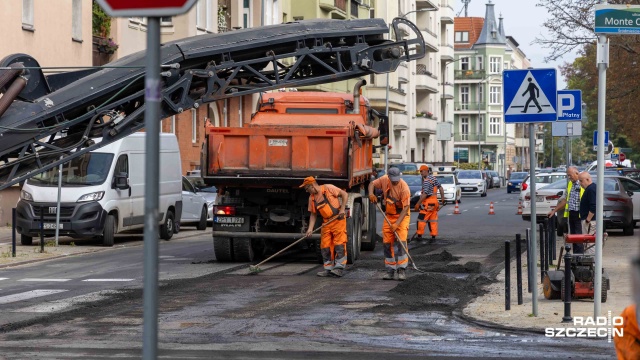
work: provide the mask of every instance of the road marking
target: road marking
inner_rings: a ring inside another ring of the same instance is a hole
[[[163,256],[159,256],[160,259],[172,258],[176,256],[161,255]]]
[[[461,211],[463,212],[467,212],[469,210],[466,209],[464,210]]]
[[[178,261],[193,260],[190,258],[165,258],[161,260],[170,261]]]
[[[29,299],[58,293],[67,291],[69,290],[34,290],[6,296],[0,297],[0,304],[6,304],[10,303]]]
[[[106,299],[110,295],[120,293],[116,290],[105,290],[78,296],[52,301],[50,301],[14,310],[11,312],[34,313],[48,313],[59,312],[73,308],[79,304],[98,301]]]
[[[0,278],[0,282],[2,280],[6,280],[10,278]]]
[[[21,279],[16,281],[29,282],[64,282],[72,280],[70,279],[54,279],[36,278],[24,278],[26,279]]]
[[[86,279],[81,281],[88,282],[126,282],[135,280],[133,279],[117,279],[113,278],[115,279]]]

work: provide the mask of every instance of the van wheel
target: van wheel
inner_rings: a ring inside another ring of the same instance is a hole
[[[351,218],[347,219],[347,264],[352,264],[358,259],[359,255],[360,246],[360,241],[362,233],[361,203],[354,203],[353,208],[353,212]]]
[[[172,211],[168,210],[163,224],[160,229],[160,234],[161,238],[168,241],[172,238],[174,231],[175,222],[174,221],[174,215]]]
[[[24,245],[32,245],[33,243],[33,237],[21,234],[21,244]]]
[[[375,250],[377,237],[376,228],[376,207],[374,203],[369,203],[369,215],[368,220],[369,218],[368,224],[367,241],[361,244],[361,251],[371,251]]]
[[[207,226],[207,214],[208,216],[207,207],[205,206],[203,206],[201,214],[201,217],[197,226],[197,230],[205,230]]]
[[[233,248],[234,260],[240,262],[252,262],[255,258],[255,254],[253,250],[251,238],[235,238],[233,241]]]
[[[102,239],[102,245],[108,247],[112,247],[114,244],[114,238],[116,231],[116,220],[115,215],[109,214],[105,220]]]
[[[215,257],[218,262],[229,262],[233,260],[233,239],[226,237],[213,237],[213,245],[214,253]]]

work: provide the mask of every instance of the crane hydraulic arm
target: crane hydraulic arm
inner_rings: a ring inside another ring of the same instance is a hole
[[[383,19],[337,20],[311,20],[217,34],[203,35],[166,43],[161,46],[162,84],[160,120],[212,101],[280,88],[312,85],[356,78],[375,73],[394,72],[400,62],[422,58],[425,54],[424,39],[415,25],[406,19],[396,18],[392,23],[396,40],[385,39],[389,29]],[[13,54],[0,61],[0,190],[68,161],[74,157],[108,144],[143,128],[145,104],[145,51],[120,58],[107,67],[56,74],[46,76],[35,59],[25,54]],[[407,32],[412,35],[404,40],[401,34]]]

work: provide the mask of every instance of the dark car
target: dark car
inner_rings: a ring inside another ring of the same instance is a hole
[[[520,191],[521,189],[521,185],[522,183],[529,174],[528,172],[512,172],[509,179],[507,183],[507,193],[510,193],[516,191]]]
[[[411,200],[410,205],[412,209],[415,206],[421,196],[422,184],[423,183],[421,175],[402,175],[402,179],[406,182],[409,187],[411,194]]]

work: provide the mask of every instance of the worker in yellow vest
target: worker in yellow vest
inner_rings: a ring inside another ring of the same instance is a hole
[[[557,211],[564,208],[564,219],[566,224],[568,224],[568,230],[569,234],[582,234],[582,225],[580,219],[580,201],[585,190],[580,185],[578,179],[579,172],[576,166],[571,166],[567,168],[566,174],[569,179],[567,189],[564,195],[558,202],[556,207],[547,214],[550,219]],[[573,253],[584,253],[584,248],[583,244],[573,244]],[[530,197],[534,200],[534,194]]]

